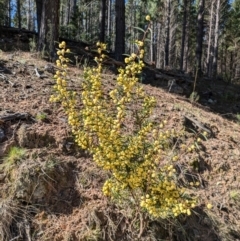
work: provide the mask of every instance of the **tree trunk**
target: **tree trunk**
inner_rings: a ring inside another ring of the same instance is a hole
[[[184,52],[183,57],[183,70],[187,72],[189,72],[190,71],[188,63],[190,62],[189,59],[189,54],[191,35],[190,37],[192,27],[191,24],[191,17],[192,0],[186,0],[190,2],[187,5],[186,23],[185,36]]]
[[[62,12],[63,10],[63,24],[61,25],[67,25],[65,26],[69,25],[74,14],[76,7],[77,3],[76,0],[67,0],[66,4],[68,5],[62,5],[63,7]]]
[[[93,21],[92,17],[93,5],[92,7],[93,3],[94,2],[90,2],[89,14],[89,18],[88,33],[89,36],[88,41],[92,42],[90,41],[92,41],[92,36],[93,32],[92,31],[93,27],[92,23]]]
[[[126,26],[127,32],[127,38],[126,40],[128,44],[127,49],[126,48],[127,53],[131,53],[135,52],[135,48],[134,41],[132,41],[136,39],[135,36],[134,26],[136,26],[135,19],[135,12],[136,14],[135,7],[135,1],[133,0],[128,0],[126,7],[126,13],[125,13],[127,16],[128,22],[126,23],[127,27]]]
[[[69,25],[70,21],[71,13],[71,2],[72,1],[68,0],[67,6],[66,17],[66,25]]]
[[[203,45],[204,27],[204,14],[205,0],[200,0],[199,3],[198,11],[197,22],[197,38],[196,55],[196,66],[198,75],[202,75],[202,51]]]
[[[206,59],[207,65],[207,74],[209,78],[212,74],[212,48],[213,50],[212,41],[212,33],[213,17],[213,11],[214,1],[212,1],[211,4],[211,8],[209,24],[208,42],[207,57],[207,61]]]
[[[9,0],[8,3],[8,26],[11,27],[12,17],[11,18],[12,14],[12,11],[11,0]]]
[[[55,51],[55,41],[59,42],[58,41],[59,29],[59,13],[60,1],[58,0],[53,1],[43,0],[41,20],[41,24],[40,28],[38,44],[38,51],[46,50],[51,58],[53,58]]]
[[[135,40],[137,40],[137,36],[138,37],[135,31],[134,26],[138,25],[137,24],[137,8],[136,4],[137,6],[136,0],[135,2],[134,0],[132,5],[134,10],[133,13],[133,22],[131,26],[132,32],[132,37],[133,35],[132,40],[133,40],[132,43],[132,47],[131,52],[134,53],[136,49],[136,47],[134,43]]]
[[[169,53],[170,31],[170,18],[171,10],[170,5],[171,7],[170,0],[167,0],[167,5],[165,9],[167,9],[167,16],[166,31],[166,35],[165,50],[165,66],[166,68],[169,64]]]
[[[215,29],[214,34],[214,38],[213,55],[213,77],[216,78],[217,74],[217,64],[218,52],[218,48],[219,32],[219,23],[220,7],[220,0],[217,0],[216,13]]]
[[[38,33],[40,33],[41,19],[43,4],[43,0],[36,0],[37,15],[37,25]]]
[[[31,4],[31,0],[28,0],[27,7],[27,28],[28,30],[32,30],[34,29],[33,26],[33,10],[34,12],[33,8],[33,4]]]
[[[100,37],[99,35],[100,42],[105,42],[105,24],[106,20],[105,22],[106,18],[106,0],[102,0],[102,3],[100,15]]]
[[[110,37],[111,29],[111,0],[108,0],[108,8],[107,23],[107,31],[108,39]]]
[[[170,68],[176,67],[176,62],[177,58],[179,55],[177,54],[176,39],[177,20],[176,3],[176,2],[172,0],[170,2],[170,16],[169,33],[169,64],[168,64]]]
[[[125,0],[116,0],[115,6],[116,14],[116,28],[115,47],[115,57],[117,61],[123,61],[124,58],[123,55],[125,52]]]
[[[184,52],[186,51],[184,51],[185,47],[186,32],[187,20],[187,10],[188,0],[184,0],[183,11],[183,16],[182,31],[181,48],[180,66],[180,70],[183,70]]]
[[[150,63],[152,64],[154,61],[154,26],[153,21],[150,26],[151,30],[152,29],[151,33],[150,37],[151,35],[150,50]]]
[[[76,6],[77,2],[76,4],[76,0],[68,0],[68,4],[67,19],[67,24],[70,24],[73,16],[74,14],[74,13]]]
[[[157,40],[156,53],[157,51],[156,56],[156,68],[160,68],[162,67],[161,64],[162,59],[161,56],[162,58],[161,53],[161,24],[159,21],[157,24]]]
[[[17,0],[17,9],[18,23],[18,28],[21,29],[22,28],[21,25],[21,5],[20,0]]]

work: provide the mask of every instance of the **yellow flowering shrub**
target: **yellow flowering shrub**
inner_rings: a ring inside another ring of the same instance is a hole
[[[77,143],[81,148],[85,149],[92,154],[93,158],[97,165],[111,173],[111,178],[106,181],[103,187],[103,193],[113,199],[123,199],[134,200],[134,204],[148,212],[151,216],[165,218],[182,214],[191,215],[190,209],[194,207],[196,203],[195,199],[190,197],[183,188],[179,187],[176,180],[176,170],[172,164],[162,164],[167,152],[171,146],[172,140],[179,135],[173,130],[164,130],[165,121],[157,124],[150,121],[150,117],[156,104],[154,97],[147,95],[139,83],[138,77],[141,73],[144,66],[143,58],[144,54],[144,46],[143,41],[136,41],[139,51],[125,58],[126,67],[119,69],[119,73],[117,77],[116,84],[109,92],[105,92],[102,80],[102,63],[105,57],[103,53],[107,46],[102,43],[97,43],[97,50],[99,57],[96,57],[97,67],[85,68],[81,94],[68,89],[66,80],[68,67],[67,66],[69,59],[64,56],[71,51],[66,48],[66,42],[60,43],[58,52],[59,58],[56,64],[61,70],[56,72],[54,78],[56,79],[55,94],[51,97],[51,101],[56,102],[60,102],[65,109],[68,116],[68,122],[71,127]],[[127,123],[129,118],[133,124],[130,128]],[[177,155],[172,158],[173,162],[178,159]],[[81,108],[78,107],[80,102]]]

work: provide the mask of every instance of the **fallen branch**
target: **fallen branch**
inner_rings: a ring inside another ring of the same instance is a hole
[[[190,122],[193,126],[199,130],[205,131],[209,134],[211,135],[213,134],[212,130],[211,130],[203,125],[202,123],[195,119],[188,116],[184,115],[185,119]]]
[[[29,113],[10,113],[4,112],[1,116],[1,112],[0,115],[0,123],[2,120],[2,122],[14,120],[26,120],[32,117],[31,116]]]

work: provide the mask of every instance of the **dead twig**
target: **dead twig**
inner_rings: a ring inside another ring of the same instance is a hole
[[[16,84],[12,82],[4,75],[0,73],[0,78],[11,85],[13,87],[17,86],[16,85]]]
[[[37,77],[43,79],[43,78],[47,78],[49,76],[44,75],[42,72],[37,69],[37,67],[34,68],[36,69],[34,69]]]

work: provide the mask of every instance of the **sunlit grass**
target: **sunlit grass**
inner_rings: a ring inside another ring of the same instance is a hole
[[[18,160],[19,161],[21,160],[25,157],[26,153],[26,149],[19,147],[13,146],[15,147],[11,147],[8,153],[4,158],[3,160],[3,164],[1,165],[3,165],[5,169],[9,169],[12,165],[16,164]]]

